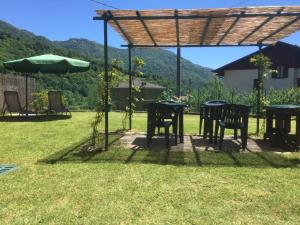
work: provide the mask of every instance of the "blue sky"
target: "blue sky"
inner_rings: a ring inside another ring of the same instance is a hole
[[[10,23],[19,28],[28,30],[38,35],[42,35],[51,40],[66,40],[70,38],[84,38],[101,43],[103,42],[102,23],[99,21],[92,21],[96,9],[109,9],[90,0],[28,0],[24,1],[20,0],[1,0],[0,19]],[[273,5],[300,5],[300,0],[217,0],[138,0],[103,0],[102,2],[121,9],[180,9],[203,8],[231,7]],[[216,68],[254,51],[258,49],[255,47],[219,48],[188,48],[182,49],[182,56],[190,60],[195,63],[212,68]],[[124,43],[119,36],[111,28],[109,31],[109,45],[117,47]],[[283,40],[289,43],[300,45],[300,31]]]

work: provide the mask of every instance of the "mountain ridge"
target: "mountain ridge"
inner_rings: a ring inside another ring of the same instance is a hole
[[[59,75],[39,74],[33,75],[37,80],[38,90],[51,89],[62,90],[66,96],[70,99],[69,103],[73,105],[92,104],[91,96],[96,96],[91,92],[95,91],[97,84],[97,76],[103,69],[103,45],[96,42],[85,39],[80,39],[72,38],[66,41],[51,41],[45,37],[36,35],[29,31],[19,29],[8,23],[0,20],[0,71],[4,72],[3,62],[10,60],[49,53],[70,57],[86,60],[91,62],[91,70],[85,73],[60,76]],[[145,60],[145,66],[143,70],[145,75],[144,79],[149,82],[161,85],[174,90],[176,86],[176,55],[171,51],[160,49],[134,49],[132,53],[133,57],[140,56]],[[189,87],[190,82],[193,88],[200,87],[212,76],[209,68],[202,67],[182,58],[181,61],[182,93],[185,94]],[[113,47],[109,47],[109,52],[110,60],[114,58],[120,59],[124,62],[123,67],[125,73],[128,69],[128,54],[127,49],[121,49]]]

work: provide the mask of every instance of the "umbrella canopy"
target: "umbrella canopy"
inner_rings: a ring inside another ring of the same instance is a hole
[[[70,72],[68,73],[84,72],[90,69],[90,63],[85,61],[69,58],[51,54],[46,54],[44,55],[36,56],[5,62],[4,65],[6,69],[13,70],[17,72],[30,73],[65,73]]]

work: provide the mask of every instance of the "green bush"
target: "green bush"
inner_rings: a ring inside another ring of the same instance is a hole
[[[46,90],[38,92],[37,92],[33,94],[33,102],[31,104],[31,108],[34,110],[32,111],[38,112],[36,113],[42,112],[46,110],[48,106],[48,91]]]
[[[226,89],[224,86],[222,81],[217,78],[215,78],[210,81],[203,87],[199,89],[199,96],[197,91],[195,90],[191,93],[194,97],[191,103],[191,107],[192,111],[198,111],[200,105],[207,101],[212,100],[224,100],[229,103],[244,104],[252,106],[252,113],[256,113],[257,99],[257,92],[255,91],[248,93],[242,93],[235,90]],[[296,104],[296,105],[300,104],[300,88],[290,88],[286,89],[279,90],[271,89],[266,91],[262,97],[262,106],[272,105],[277,104]]]

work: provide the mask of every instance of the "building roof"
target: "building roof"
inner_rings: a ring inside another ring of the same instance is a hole
[[[300,29],[300,6],[268,6],[264,7],[223,8],[181,10],[97,10],[96,12],[97,16],[93,19],[105,20],[118,32],[129,45],[139,47],[175,47],[184,46],[188,47],[199,46],[251,45],[264,44],[273,44],[285,37],[286,37]]]
[[[161,90],[165,89],[165,87],[155,84],[147,82],[146,82],[138,79],[134,79],[136,80],[133,80],[132,84],[133,86],[137,86],[141,88],[142,89],[156,89]],[[123,81],[125,82],[120,82],[118,86],[114,89],[129,89],[129,85],[128,81]]]
[[[289,44],[284,42],[278,42],[277,44],[263,48],[261,51],[264,55],[270,58],[274,66],[279,65],[285,66],[289,68],[300,68],[300,47],[296,45]],[[230,70],[253,69],[257,69],[254,65],[250,63],[250,58],[255,55],[259,53],[259,51],[255,51],[255,52],[245,56],[239,59],[229,63],[221,67],[214,70],[212,71],[218,74],[216,75],[223,76],[225,76],[224,75],[225,70]]]

